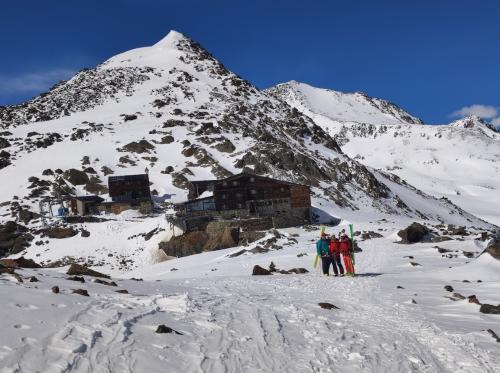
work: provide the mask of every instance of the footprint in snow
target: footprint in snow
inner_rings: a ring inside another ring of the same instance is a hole
[[[24,329],[22,330],[30,329],[31,327],[27,325],[21,324],[16,324],[12,326],[16,329]]]

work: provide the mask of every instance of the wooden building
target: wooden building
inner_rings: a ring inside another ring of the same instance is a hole
[[[224,219],[265,218],[273,220],[273,226],[277,228],[300,225],[311,222],[311,207],[310,188],[306,186],[256,175],[242,173],[225,179],[213,181],[214,180],[191,182],[189,186],[189,201],[176,205],[177,216],[191,220],[202,217]]]
[[[149,178],[147,174],[141,174],[137,175],[113,176],[108,178],[108,185],[111,201],[104,201],[101,197],[93,195],[71,198],[71,212],[75,215],[81,215],[110,213],[119,214],[125,210],[134,209],[146,214],[152,211],[153,205],[151,198]]]
[[[150,185],[148,174],[139,174],[137,175],[113,176],[108,177],[108,182],[109,194],[113,202],[146,201],[151,200]]]

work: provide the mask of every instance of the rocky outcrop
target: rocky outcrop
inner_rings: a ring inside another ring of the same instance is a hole
[[[201,253],[209,237],[205,232],[195,231],[177,237],[173,237],[167,242],[163,242],[159,244],[159,249],[163,250],[166,255],[174,257],[181,257],[189,255]]]
[[[69,269],[68,268],[67,274],[73,276],[85,276],[83,275],[95,277],[105,278],[109,279],[111,277],[110,276],[93,270],[88,268],[88,267],[77,264],[72,264]]]
[[[489,253],[492,257],[498,260],[500,260],[500,237],[496,237],[489,243],[485,251],[485,252]]]
[[[78,231],[71,227],[51,227],[43,230],[42,229],[42,233],[46,236],[50,238],[57,239],[62,239],[72,237],[77,235]]]
[[[20,252],[29,247],[31,242],[35,238],[29,233],[29,229],[12,221],[10,221],[0,226],[0,257],[15,254]]]
[[[87,174],[84,172],[73,168],[64,172],[63,177],[72,184],[75,185],[84,185],[88,183],[89,182],[89,178]]]
[[[428,238],[430,232],[428,228],[421,224],[415,222],[406,228],[398,232],[398,236],[402,239],[401,243],[409,244],[414,243],[421,242]]]
[[[269,275],[273,274],[269,270],[258,265],[253,266],[252,275]]]
[[[23,257],[19,257],[21,258],[13,259],[4,259],[0,260],[0,265],[1,263],[4,267],[13,268],[42,268],[40,265],[31,259],[27,259]]]

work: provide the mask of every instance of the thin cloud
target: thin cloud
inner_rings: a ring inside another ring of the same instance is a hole
[[[463,107],[456,111],[451,114],[452,117],[461,117],[473,115],[481,117],[481,118],[490,119],[494,118],[498,116],[498,109],[492,106],[476,104],[469,106]]]
[[[60,80],[66,80],[75,74],[75,71],[70,69],[54,69],[48,71],[40,72],[36,72],[15,76],[4,76],[0,75],[0,92],[4,93],[39,92],[49,88]]]

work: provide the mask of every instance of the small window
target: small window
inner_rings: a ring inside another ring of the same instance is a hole
[[[225,181],[223,181],[222,185],[225,187],[229,186],[227,185],[229,184]]]
[[[238,181],[233,181],[232,184],[234,186],[238,186]]]
[[[226,194],[222,194],[221,197],[221,199],[226,199]]]
[[[242,209],[243,207],[244,206],[240,203],[237,204],[237,205],[239,209]]]
[[[239,199],[241,199],[243,197],[242,193],[236,193],[236,197]]]
[[[255,182],[255,178],[254,177],[250,177],[250,182]]]
[[[251,192],[252,195],[256,195],[257,193],[258,192],[254,189],[252,189]]]
[[[284,190],[284,187],[281,187],[280,191],[281,189],[281,192],[284,192],[285,188]]]

